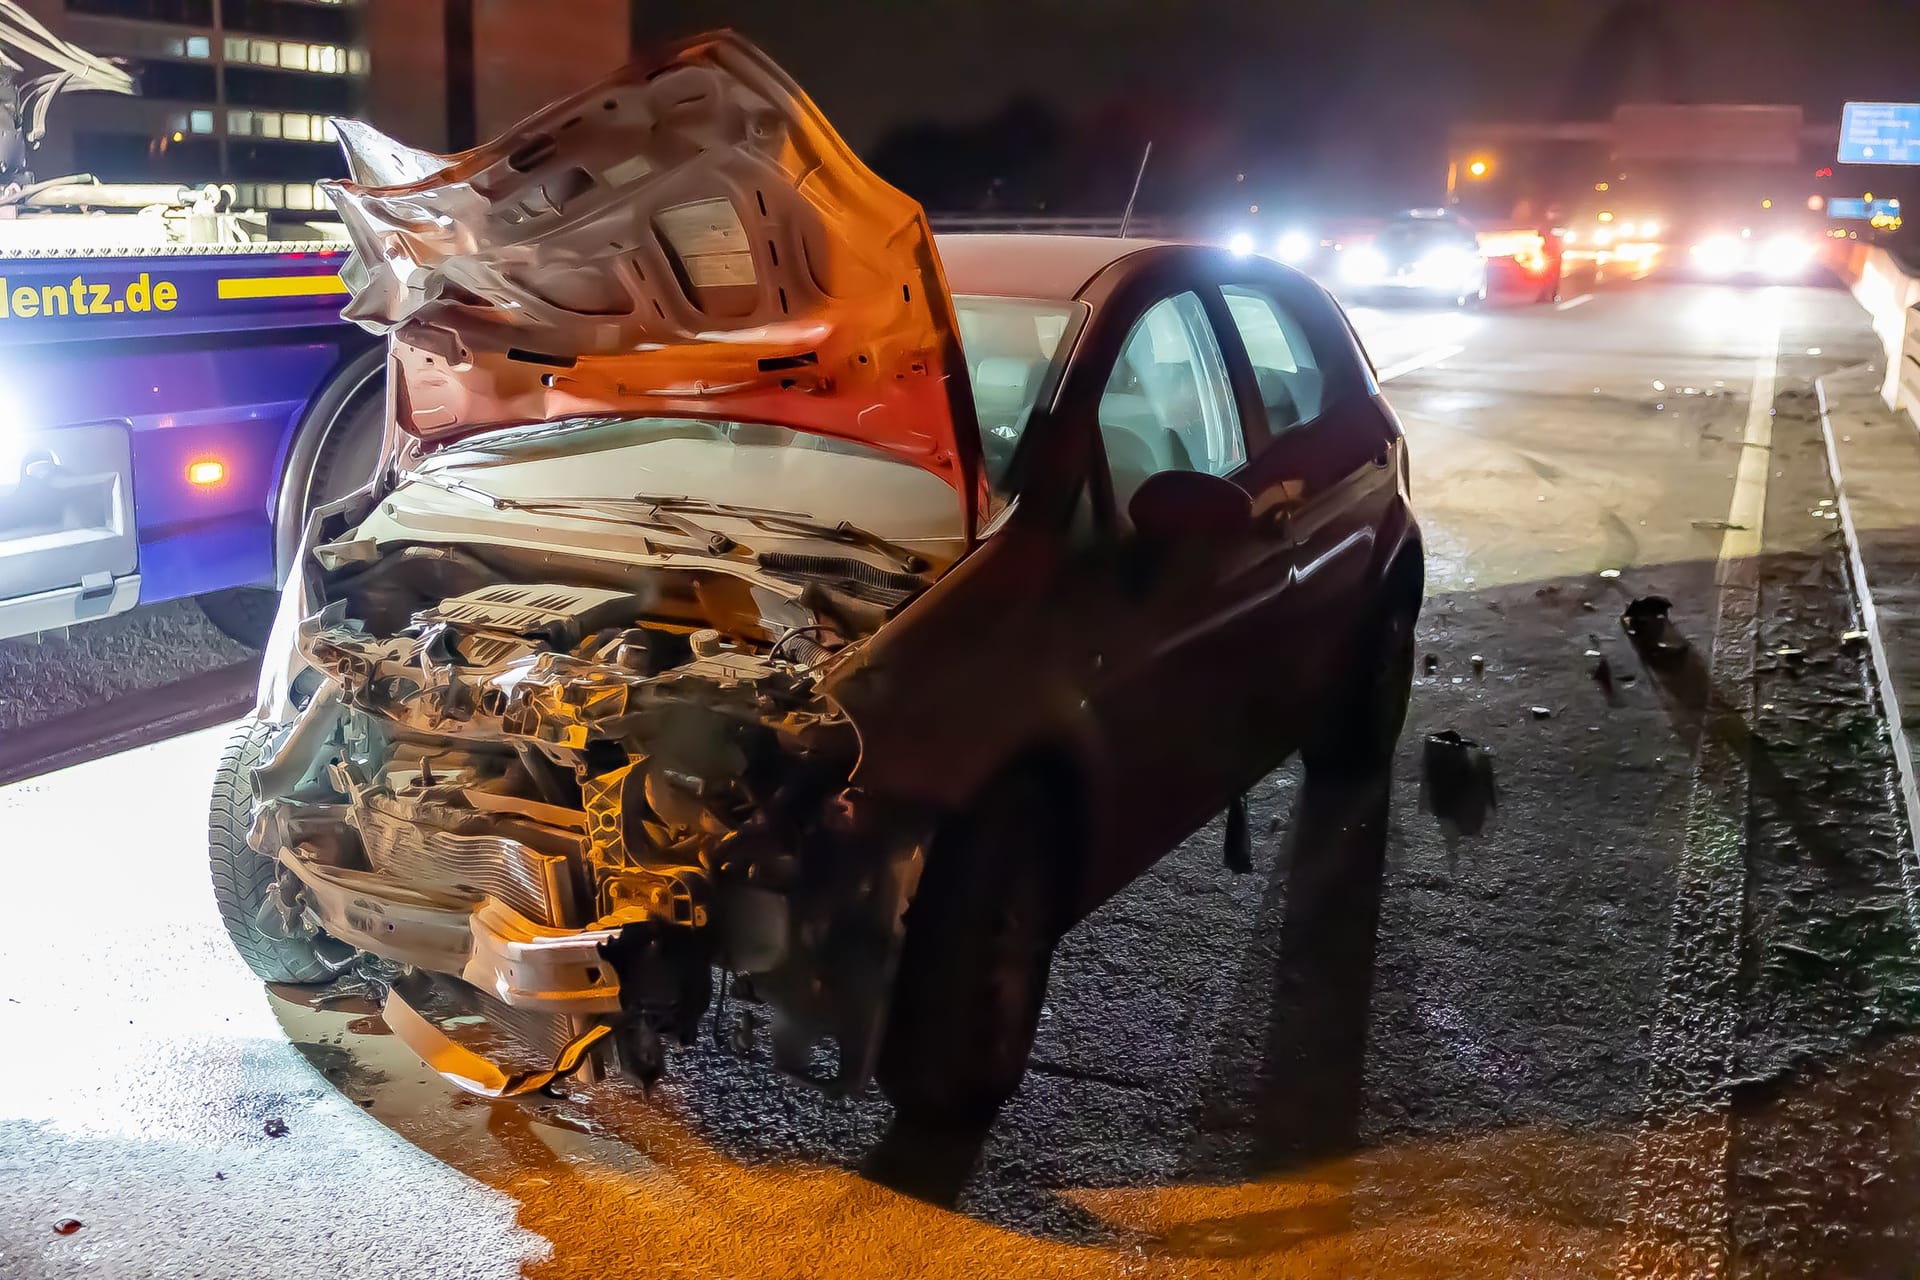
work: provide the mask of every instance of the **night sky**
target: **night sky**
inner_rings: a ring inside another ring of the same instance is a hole
[[[1812,121],[1835,121],[1846,98],[1920,98],[1920,3],[1915,0],[1586,0],[1348,0],[1313,3],[1204,0],[845,0],[829,5],[779,0],[686,0],[658,19],[660,35],[729,25],[763,45],[796,76],[855,145],[886,174],[940,206],[1008,207],[1043,200],[1112,208],[1116,183],[1123,193],[1145,136],[1157,142],[1146,201],[1164,205],[1245,173],[1248,186],[1282,199],[1310,187],[1318,200],[1361,204],[1434,198],[1446,127],[1452,120],[1599,118],[1622,99],[1800,102]],[[938,165],[916,170],[914,156],[940,152]]]

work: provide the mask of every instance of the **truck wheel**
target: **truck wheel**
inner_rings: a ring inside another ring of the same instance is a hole
[[[939,1127],[985,1124],[1018,1088],[1034,1042],[1060,919],[1057,866],[1064,834],[1056,797],[1049,797],[1034,783],[1011,779],[996,786],[936,840],[928,866],[906,916],[906,934],[876,1079],[903,1119]]]
[[[1303,758],[1310,774],[1348,775],[1369,773],[1385,768],[1391,761],[1408,713],[1415,660],[1415,630],[1421,598],[1418,577],[1395,573],[1389,584],[1390,595],[1372,626],[1365,655],[1347,678],[1347,690],[1327,712],[1321,731],[1304,747]]]
[[[383,385],[377,376],[382,365],[384,349],[376,348],[351,362],[316,399],[292,451],[276,510],[274,535],[276,564],[283,573],[312,509],[346,496],[369,482],[377,465],[384,434],[385,404]],[[217,629],[243,644],[259,649],[265,645],[277,607],[277,590],[259,587],[239,587],[197,596],[203,612]]]
[[[330,981],[353,955],[350,947],[324,935],[307,939],[283,933],[271,923],[272,912],[262,913],[269,894],[277,890],[278,864],[254,851],[245,840],[254,809],[252,774],[274,732],[274,727],[251,719],[236,727],[220,758],[210,804],[208,828],[210,872],[215,900],[228,935],[248,967],[263,981],[306,984]]]

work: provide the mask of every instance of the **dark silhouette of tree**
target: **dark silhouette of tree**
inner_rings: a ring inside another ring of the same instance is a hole
[[[1049,207],[1055,199],[1061,152],[1066,131],[1054,109],[1036,98],[1024,97],[1012,100],[993,116],[975,125],[950,126],[924,120],[892,131],[874,148],[868,160],[877,173],[931,209],[943,212],[1026,212]]]
[[[1567,86],[1560,115],[1567,120],[1594,120],[1610,118],[1615,107],[1625,100],[1677,102],[1683,100],[1678,44],[1664,18],[1662,0],[1617,0],[1588,38]],[[1635,87],[1634,72],[1644,63],[1650,66],[1653,83],[1645,89]]]

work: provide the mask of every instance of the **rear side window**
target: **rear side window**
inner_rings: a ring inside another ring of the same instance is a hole
[[[1252,288],[1229,285],[1221,291],[1254,373],[1267,414],[1269,430],[1276,434],[1317,417],[1324,407],[1325,382],[1302,328],[1273,298]]]
[[[1221,353],[1199,295],[1189,292],[1157,303],[1140,318],[1127,338],[1100,403],[1099,420],[1117,500],[1123,511],[1136,486],[1150,474],[1167,470],[1197,470],[1223,476],[1238,468],[1246,459],[1245,444]]]

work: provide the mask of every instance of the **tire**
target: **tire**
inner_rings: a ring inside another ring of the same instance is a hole
[[[331,413],[311,462],[299,476],[296,463],[284,483],[299,486],[298,500],[281,515],[292,522],[294,542],[313,508],[340,499],[366,484],[377,464],[384,431],[384,396],[370,394],[358,361],[340,380],[339,403],[332,403],[332,388],[316,406]],[[238,642],[257,649],[265,646],[278,605],[278,591],[262,587],[237,587],[196,597],[204,613],[217,629]]]
[[[239,587],[200,595],[195,599],[204,615],[219,631],[242,644],[255,649],[264,649],[278,605],[278,593],[270,589],[255,587]]]
[[[237,727],[220,757],[210,804],[208,824],[209,863],[214,898],[227,933],[247,966],[263,981],[298,984],[324,983],[333,979],[353,952],[343,944],[322,934],[308,940],[263,929],[260,911],[278,881],[277,865],[248,846],[246,838],[253,811],[252,774],[274,732],[273,726],[250,720]]]
[[[937,839],[931,860],[906,916],[906,935],[876,1076],[903,1120],[938,1129],[987,1123],[1016,1090],[1024,1074],[1035,1037],[1061,917],[1059,861],[1066,828],[1057,811],[1060,799],[1032,780],[1010,778],[991,788],[978,804]]]
[[[1329,710],[1321,731],[1302,753],[1309,773],[1332,775],[1366,774],[1383,769],[1390,764],[1408,713],[1415,662],[1415,630],[1421,598],[1417,577],[1409,587],[1404,576],[1396,572],[1390,579],[1389,596],[1370,626],[1370,639],[1361,651],[1364,656],[1347,678],[1346,691]]]

